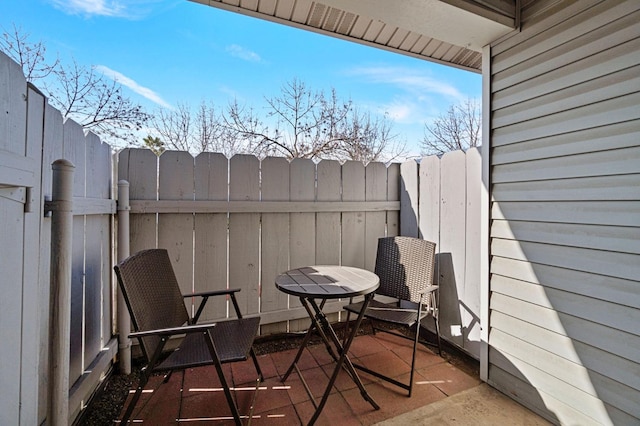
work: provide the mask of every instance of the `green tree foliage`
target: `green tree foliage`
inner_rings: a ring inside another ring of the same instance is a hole
[[[161,155],[166,149],[164,144],[159,137],[156,137],[149,135],[143,139],[143,144],[157,155]]]

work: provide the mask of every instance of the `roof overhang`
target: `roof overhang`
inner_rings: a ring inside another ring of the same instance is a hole
[[[482,48],[518,27],[517,0],[404,0],[399,1],[383,0],[324,0],[320,2],[309,0],[190,0],[195,2],[327,35],[477,72],[481,71]]]

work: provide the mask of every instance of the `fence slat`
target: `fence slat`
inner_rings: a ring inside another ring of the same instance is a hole
[[[441,217],[440,248],[438,258],[440,282],[440,322],[445,326],[440,328],[443,336],[463,348],[462,322],[461,312],[463,308],[458,302],[464,293],[465,273],[464,269],[465,265],[466,242],[465,237],[466,217],[466,159],[463,151],[446,153],[441,160]]]
[[[192,214],[158,214],[158,247],[167,249],[183,295],[193,291],[193,237],[194,219]],[[159,167],[158,176],[159,180],[158,197],[162,200],[193,200],[194,194],[194,158],[190,153],[178,151],[165,151],[159,158]],[[191,307],[193,300],[185,299],[186,306]]]
[[[260,214],[254,213],[232,213],[229,217],[229,287],[242,287],[242,291],[238,295],[238,302],[243,314],[255,314],[259,312],[259,250]],[[259,161],[256,157],[248,155],[236,155],[230,159],[230,173],[229,200],[259,200],[260,193],[259,168]]]
[[[387,168],[387,201],[400,201],[400,163],[392,163]],[[391,236],[395,236],[400,235],[400,210],[396,211],[387,211],[386,216],[386,235]]]
[[[42,169],[43,141],[45,100],[42,95],[29,88],[28,93],[26,136],[26,156],[34,162],[34,177],[37,184],[31,190],[31,200],[26,201],[32,205],[25,214],[23,260],[23,294],[29,295],[28,300],[23,300],[22,317],[32,319],[22,324],[22,336],[23,335],[21,364],[30,367],[22,371],[20,390],[22,403],[20,419],[26,424],[41,424],[38,409],[38,399],[34,397],[39,395],[39,373],[45,362],[45,357],[40,353],[40,348],[43,344],[40,335],[42,324],[47,324],[49,316],[43,314],[48,306],[48,290],[44,298],[44,282],[48,282],[49,275],[41,275],[40,269],[44,263],[48,264],[50,257],[43,253],[43,248],[50,248],[50,241],[46,238],[41,214],[43,206]],[[17,241],[6,248],[16,253]],[[5,261],[14,262],[9,256],[0,255]],[[39,366],[37,371],[33,366]],[[7,236],[1,231],[0,235]],[[7,219],[6,223],[13,223]],[[4,362],[9,361],[3,357]]]
[[[401,209],[400,216],[400,235],[415,237],[419,237],[418,220],[419,205],[418,200],[418,165],[414,159],[401,164],[400,167],[401,172],[400,193]]]
[[[385,236],[386,212],[365,212],[365,230],[364,253],[365,258],[364,267],[370,271],[374,271],[377,249],[377,242],[378,238]],[[373,162],[367,165],[365,171],[365,197],[366,201],[386,201],[387,197],[387,169],[383,163]]]
[[[149,149],[124,149],[119,155],[118,180],[127,180],[130,184],[130,200],[157,200],[157,169],[158,157]],[[157,248],[156,213],[150,214],[139,214],[131,215],[130,222],[130,249],[131,255],[143,249]]]
[[[227,240],[228,220],[227,213],[196,213],[194,221],[194,242],[195,246],[194,255],[194,288],[196,292],[212,290],[221,290],[227,288]],[[195,159],[195,200],[207,200],[226,201],[228,197],[228,160],[223,154],[201,153]],[[211,321],[227,317],[227,301],[220,296],[209,300],[201,317],[201,321]],[[194,303],[200,303],[197,299]]]
[[[332,264],[336,265],[340,263],[340,250],[335,249],[340,246],[340,213],[317,213],[316,218],[316,259],[315,264]],[[341,169],[340,165],[337,161],[329,160],[323,160],[317,164],[317,190],[316,201],[340,201],[341,197]]]
[[[73,384],[83,373],[83,352],[84,340],[83,329],[85,325],[84,310],[85,277],[84,273],[85,253],[85,217],[77,216],[73,218],[73,257],[71,292],[71,315],[69,384]],[[85,154],[86,143],[83,128],[74,121],[66,120],[63,126],[63,152],[64,158],[72,162],[75,167],[73,175],[73,196],[78,197],[85,197],[86,193],[85,180],[86,169]]]
[[[419,227],[421,238],[437,243],[436,250],[439,253],[440,237],[440,188],[441,184],[440,175],[440,159],[436,156],[429,156],[421,159],[419,173],[420,184],[419,211]]]
[[[479,148],[471,148],[466,153],[466,227],[465,232],[466,242],[464,294],[461,296],[464,307],[462,314],[463,332],[463,341],[464,349],[473,354],[480,354],[481,331],[480,322],[480,297],[481,287],[480,283],[481,271],[480,259],[482,218],[481,214],[482,178],[482,160]]]
[[[365,222],[364,212],[344,212],[342,215],[342,229],[341,236],[342,254],[341,264],[355,267],[364,268],[365,264]],[[352,161],[346,161],[342,167],[342,197],[343,201],[365,201],[365,169],[362,162]]]
[[[111,266],[110,245],[110,219],[108,215],[93,215],[85,217],[85,257],[86,261],[84,315],[85,320],[84,335],[85,346],[84,351],[84,370],[94,360],[111,336],[110,306],[111,298],[109,282]],[[86,162],[91,168],[86,180],[86,195],[92,198],[109,199],[110,195],[111,167],[109,146],[101,143],[99,138],[95,134],[89,133],[86,137]]]
[[[23,403],[20,386],[24,372],[20,370],[23,339],[29,337],[22,334],[23,322],[23,273],[24,251],[15,247],[23,248],[24,210],[24,202],[12,193],[18,189],[1,187],[0,192],[0,230],[3,242],[0,252],[0,259],[3,259],[2,278],[3,297],[0,301],[0,338],[4,344],[0,348],[0,376],[3,388],[0,404],[0,424],[18,424],[21,417],[21,407]],[[27,118],[27,105],[24,101],[26,82],[19,65],[0,52],[0,108],[2,115],[0,122],[0,151],[6,151],[23,157],[25,153],[25,122]],[[24,411],[34,408],[23,406]],[[8,184],[14,179],[6,179]]]
[[[316,213],[290,213],[290,268],[295,268],[316,263]],[[290,201],[300,201],[313,202],[315,198],[316,165],[310,159],[294,159],[290,164]],[[307,329],[310,322],[308,318],[289,321],[289,331],[298,331]],[[299,299],[293,296],[289,296],[289,308],[301,307]]]
[[[275,288],[275,279],[278,274],[289,269],[289,215],[285,213],[262,213],[261,262],[261,312],[272,312],[288,308],[288,296]],[[261,199],[265,201],[285,201],[289,200],[290,177],[289,162],[283,158],[268,157],[261,161]],[[262,327],[262,332],[266,334],[287,331],[286,322]]]

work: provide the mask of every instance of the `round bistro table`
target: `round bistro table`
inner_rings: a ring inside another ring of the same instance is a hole
[[[377,410],[379,406],[367,392],[347,355],[350,346],[356,334],[368,305],[379,285],[379,277],[372,272],[363,269],[344,266],[324,265],[293,269],[283,273],[276,278],[275,285],[281,291],[290,295],[299,297],[312,322],[306,334],[294,360],[281,380],[284,383],[294,369],[300,378],[316,409],[308,425],[314,424],[321,412],[340,371],[344,367],[360,390],[362,396],[367,401]],[[317,403],[297,366],[300,356],[308,343],[314,330],[318,331],[329,353],[336,362],[334,370],[321,400]],[[331,299],[350,298],[356,296],[364,296],[364,302],[355,323],[347,337],[342,344],[322,310],[326,301]],[[337,349],[335,354],[333,350],[331,344]]]

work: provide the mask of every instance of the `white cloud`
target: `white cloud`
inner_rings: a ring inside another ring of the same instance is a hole
[[[53,6],[61,10],[65,13],[72,15],[97,16],[115,17],[131,19],[138,19],[144,17],[151,9],[148,4],[160,2],[157,0],[49,0]]]
[[[393,85],[403,90],[411,93],[417,96],[423,97],[427,94],[433,94],[447,97],[457,102],[462,101],[467,98],[456,87],[448,83],[417,72],[409,68],[391,67],[363,67],[351,69],[348,74],[364,77],[377,84],[386,84]]]
[[[234,45],[227,46],[226,51],[230,53],[231,55],[240,59],[252,62],[261,62],[262,60],[260,56],[256,53],[250,50],[238,45],[232,44]]]
[[[413,106],[405,103],[394,102],[388,105],[387,105],[385,109],[391,119],[399,122],[410,121],[410,117],[413,113],[414,109]]]
[[[127,87],[136,93],[161,106],[167,108],[173,108],[170,104],[163,100],[159,95],[149,88],[142,86],[132,79],[126,76],[121,73],[102,65],[95,66],[96,71],[100,72],[109,78]]]

